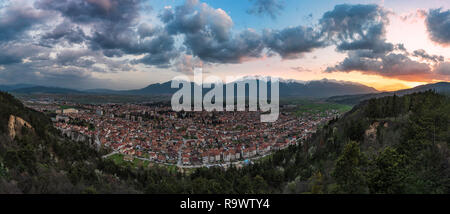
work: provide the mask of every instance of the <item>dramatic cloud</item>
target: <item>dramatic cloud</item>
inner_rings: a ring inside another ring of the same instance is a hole
[[[437,64],[435,68],[434,67],[434,71],[436,74],[445,75],[446,75],[448,79],[450,76],[450,62],[443,62],[438,64]]]
[[[293,59],[301,57],[303,53],[307,52],[311,52],[313,49],[323,47],[325,46],[325,42],[321,40],[321,35],[313,29],[308,27],[299,26],[297,27],[287,28],[281,31],[271,30],[264,30],[263,37],[264,43],[270,50],[279,54],[282,58],[287,59]]]
[[[50,14],[40,11],[28,6],[13,5],[8,7],[0,8],[0,42],[4,42],[12,40],[22,36],[28,30],[34,25],[42,23],[45,19],[49,18]]]
[[[32,3],[19,1],[12,1],[0,8],[0,64],[2,68],[1,81],[13,81],[43,82],[47,79],[49,84],[62,85],[64,77],[74,81],[96,82],[92,74],[97,72],[123,72],[136,70],[133,64],[142,63],[159,67],[168,67],[173,59],[177,58],[179,50],[174,48],[174,38],[162,27],[155,26],[149,23],[141,22],[140,17],[140,11],[143,7],[142,1],[138,0],[38,0]],[[117,59],[112,57],[125,57],[125,59]],[[13,75],[20,75],[19,79]],[[88,81],[90,77],[94,81]]]
[[[34,63],[26,63],[24,64],[17,64],[11,65],[2,71],[1,75],[0,80],[6,80],[7,83],[31,83],[39,85],[56,86],[60,87],[73,88],[80,89],[81,88],[104,87],[108,87],[109,81],[101,80],[93,76],[90,71],[76,67],[71,67],[55,69],[48,69],[48,67],[40,67]]]
[[[389,21],[387,16],[389,12],[377,5],[350,5],[344,4],[342,5],[338,5],[331,11],[325,13],[320,21],[320,25],[325,36],[326,36],[337,45],[337,50],[342,51],[357,50],[364,49],[371,50],[375,53],[385,53],[393,50],[393,45],[385,41],[386,26]]]
[[[93,76],[93,72],[100,73],[130,71],[134,70],[126,60],[111,60],[105,57],[99,52],[87,50],[74,50],[64,49],[56,53],[52,50],[41,46],[21,47],[16,44],[14,50],[16,55],[19,55],[21,59],[20,63],[11,63],[4,65],[5,69],[1,73],[0,78],[12,82],[41,84],[64,87],[72,87],[79,88],[76,86],[85,87],[91,84],[102,82]],[[50,53],[55,53],[52,57]],[[2,52],[0,47],[0,53]]]
[[[193,74],[195,68],[200,68],[204,66],[203,62],[199,59],[190,55],[182,55],[176,61],[174,67],[176,72],[184,73],[185,74]]]
[[[162,28],[150,35],[138,36],[144,32],[138,32],[130,30],[126,31],[110,31],[106,30],[102,31],[97,31],[92,38],[91,42],[91,46],[94,50],[103,49],[106,56],[119,56],[124,53],[127,54],[136,55],[145,54],[145,57],[140,60],[135,60],[135,62],[162,67],[168,66],[173,58],[175,58],[178,54],[174,46],[174,38]],[[113,33],[107,33],[109,32],[115,32]]]
[[[143,23],[139,25],[138,29],[138,33],[141,38],[151,37],[160,29],[158,29],[150,24],[148,23]]]
[[[239,63],[249,58],[260,57],[263,46],[261,36],[251,29],[246,30],[236,35],[232,34],[231,29],[233,25],[232,19],[222,9],[214,9],[204,3],[200,3],[196,0],[188,0],[184,5],[176,7],[175,10],[168,8],[161,13],[160,17],[166,24],[166,28],[168,32],[174,35],[180,34],[184,34],[184,44],[193,55],[198,57],[204,61],[218,63]]]
[[[253,14],[261,16],[267,15],[271,17],[272,19],[276,19],[277,16],[281,14],[281,12],[284,8],[284,2],[281,0],[248,0],[254,3],[253,4],[252,8],[247,11],[249,14]]]
[[[382,58],[382,70],[380,70],[382,75],[389,76],[395,76],[416,75],[427,74],[431,71],[428,65],[428,64],[417,62],[412,60],[408,57],[404,55],[400,54],[394,54],[392,53]]]
[[[405,80],[424,81],[432,80],[437,74],[428,63],[418,62],[410,58],[411,55],[434,64],[444,61],[444,56],[430,55],[423,50],[416,50],[412,54],[408,53],[403,44],[393,44],[386,41],[386,26],[389,22],[387,15],[389,14],[386,10],[377,5],[337,5],[333,10],[325,13],[320,21],[323,33],[331,41],[336,44],[338,51],[347,52],[348,56],[341,62],[334,66],[326,68],[325,72],[342,72],[359,71],[366,74],[373,74],[393,78]]]
[[[43,36],[44,41],[50,39],[59,39],[64,36],[67,41],[74,43],[79,43],[85,40],[89,45],[92,50],[102,50],[105,56],[112,57],[119,57],[125,54],[134,55],[138,55],[145,54],[142,59],[132,61],[135,63],[142,63],[166,68],[177,55],[174,46],[174,40],[162,27],[154,27],[146,22],[139,25],[139,10],[141,7],[141,0],[49,0],[41,0],[35,4],[42,9],[58,11],[72,22],[83,25],[94,25],[92,35],[87,36],[78,28],[73,27],[69,24],[63,23],[51,32]],[[71,37],[66,36],[71,34]]]
[[[12,43],[6,43],[4,44],[0,43],[0,65],[8,65],[12,64],[21,63],[26,59],[37,57],[41,54],[45,54],[45,50],[42,48],[38,46],[33,45]]]
[[[336,6],[332,11],[326,12],[319,21],[318,29],[302,26],[287,28],[281,31],[269,30],[265,30],[263,34],[265,44],[268,49],[279,54],[283,59],[293,59],[301,57],[303,53],[310,52],[317,48],[325,47],[332,44],[336,45],[338,51],[345,52],[345,51],[364,50],[366,55],[372,55],[372,57],[381,56],[394,50],[394,45],[387,42],[385,36],[386,30],[386,26],[389,22],[388,17],[389,12],[377,5],[353,5],[344,4]]]
[[[193,54],[208,62],[219,63],[240,63],[249,59],[261,57],[263,46],[260,35],[252,30],[246,30],[233,37],[221,42],[221,41],[204,33],[186,35],[185,44],[189,47]]]
[[[67,45],[78,44],[82,43],[83,42],[87,39],[87,37],[84,32],[80,27],[74,25],[69,22],[63,22],[57,26],[50,32],[45,33],[42,37],[40,42],[41,44],[42,45],[50,47],[63,41],[67,43]]]
[[[89,23],[101,21],[107,21],[113,23],[130,23],[136,20],[139,16],[138,11],[140,7],[141,0],[40,0],[36,2],[36,7],[42,9],[59,11],[63,16],[68,18],[75,23]]]
[[[90,56],[91,55],[88,51],[82,50],[75,51],[73,50],[66,50],[57,54],[56,61],[57,65],[68,66],[89,67],[90,67],[96,63]]]
[[[435,63],[444,61],[444,57],[442,56],[434,55],[430,55],[423,50],[424,49],[418,49],[420,50],[416,50],[413,52],[413,56],[422,58],[422,59],[433,62]]]
[[[395,53],[395,51],[384,54],[376,54],[372,51],[362,50],[349,51],[347,57],[337,65],[332,67],[328,67],[324,72],[344,72],[359,71],[366,74],[372,74],[409,81],[430,81],[436,79],[449,79],[445,76],[450,74],[450,66],[448,62],[444,62],[444,56],[432,55],[426,53],[423,49],[416,50],[411,54],[407,52],[403,45],[396,45],[394,49],[403,53]],[[409,56],[414,56],[426,61],[428,63],[419,62],[412,60]]]
[[[135,70],[130,66],[129,60],[112,60],[104,56],[101,52],[97,51],[93,51],[84,49],[78,50],[73,50],[67,49],[61,51],[57,53],[55,58],[47,59],[53,67],[68,68],[68,67],[81,69],[87,71],[97,72],[104,73],[108,72],[129,71]]]
[[[278,55],[283,59],[297,59],[317,49],[335,45],[338,52],[348,54],[344,60],[327,69],[328,72],[342,72],[357,71],[402,79],[412,79],[413,76],[428,79],[448,77],[450,67],[443,56],[428,54],[422,49],[409,53],[402,44],[393,44],[386,41],[386,27],[389,23],[389,12],[379,5],[338,5],[326,13],[312,27],[298,26],[275,29],[256,30],[251,28],[236,30],[232,18],[223,10],[195,0],[186,0],[182,5],[168,6],[152,14],[147,0],[17,0],[0,6],[0,82],[32,82],[63,86],[63,84],[86,86],[90,84],[105,84],[99,78],[108,78],[117,74],[106,74],[140,70],[149,67],[156,67],[188,74],[192,73],[194,67],[215,64],[236,64],[263,57]],[[431,39],[444,45],[449,45],[449,10],[436,9],[423,12]],[[284,0],[251,0],[253,6],[247,12],[260,16],[268,16],[274,19],[283,11]],[[300,66],[291,69],[301,71],[310,71]]]
[[[16,53],[0,52],[0,65],[6,65],[11,64],[18,63],[22,62],[22,55],[17,55]],[[4,48],[0,48],[0,50],[2,49]]]
[[[407,56],[400,54],[391,53],[387,55],[377,58],[373,58],[364,56],[364,54],[358,51],[351,51],[349,55],[344,61],[333,67],[327,68],[326,72],[342,71],[346,72],[355,71],[360,71],[367,74],[373,74],[406,80],[411,80],[420,76],[427,76],[431,74],[431,70],[428,64],[424,63],[417,62],[412,60]]]
[[[427,17],[425,21],[431,40],[432,40],[443,45],[450,45],[450,10],[443,11],[440,7],[439,9],[431,9],[427,15]]]

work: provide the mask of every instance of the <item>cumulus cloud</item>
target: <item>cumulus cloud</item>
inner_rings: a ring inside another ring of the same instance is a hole
[[[432,55],[428,54],[425,50],[421,49],[417,50],[415,50],[412,55],[416,57],[419,57],[425,60],[430,61],[435,63],[444,61],[445,60],[443,56],[437,55]]]
[[[307,52],[311,52],[313,49],[323,47],[327,44],[321,39],[321,35],[312,28],[308,27],[298,26],[284,29],[280,31],[274,30],[264,30],[263,37],[264,43],[268,49],[279,54],[282,58],[287,59],[293,59],[301,57],[303,53]]]
[[[67,43],[67,45],[78,44],[82,43],[83,42],[87,39],[87,37],[82,29],[78,26],[76,26],[69,22],[63,22],[55,27],[52,31],[44,33],[41,38],[40,44],[46,46],[50,47],[63,41]]]
[[[135,69],[130,66],[129,60],[112,60],[104,56],[101,52],[97,51],[93,51],[85,49],[76,50],[72,50],[63,50],[57,53],[55,58],[49,59],[50,63],[55,67],[63,68],[67,68],[69,67],[83,69],[88,71],[105,73],[103,72],[133,71]]]
[[[387,43],[385,38],[386,26],[389,22],[387,15],[389,14],[385,9],[377,5],[353,5],[343,4],[341,5],[336,5],[332,11],[326,12],[320,20],[320,24],[323,33],[329,40],[334,42],[337,46],[337,50],[344,51],[366,49],[376,52],[388,52],[392,50],[394,46],[390,43]]]
[[[90,78],[95,79],[92,74],[98,72],[123,72],[137,70],[133,64],[143,63],[160,67],[167,67],[178,55],[178,51],[174,47],[174,38],[166,32],[165,28],[144,22],[140,18],[140,9],[144,6],[141,0],[37,0],[32,3],[19,1],[12,1],[0,8],[0,64],[2,68],[1,78],[5,81],[34,82],[49,80],[47,85],[52,84],[50,80],[62,79],[57,81],[58,85],[64,83],[63,78],[68,78],[73,81],[95,82],[86,80]],[[22,76],[18,79],[13,75]]]
[[[328,72],[332,72],[341,71],[345,72],[356,71],[378,71],[382,70],[382,62],[378,60],[372,56],[367,56],[367,52],[361,51],[351,51],[348,55],[343,61],[336,65],[332,67],[328,67],[325,71]]]
[[[148,23],[139,23],[139,11],[142,1],[140,0],[52,0],[41,0],[36,3],[37,7],[42,9],[58,11],[71,22],[83,25],[93,25],[91,36],[85,36],[82,30],[72,27],[68,23],[63,23],[52,31],[41,38],[45,39],[59,39],[62,37],[68,37],[66,40],[79,43],[84,40],[92,50],[100,50],[108,57],[120,57],[125,54],[134,55],[145,55],[139,60],[134,60],[133,63],[142,63],[166,68],[177,55],[174,46],[174,38],[166,32],[164,28],[159,27],[155,27]],[[70,35],[73,37],[66,36]]]
[[[356,5],[343,4],[335,6],[333,10],[326,12],[319,21],[319,25],[315,28],[302,26],[286,28],[280,31],[274,30],[266,30],[263,32],[264,44],[270,51],[277,53],[284,59],[294,59],[299,58],[305,53],[310,52],[317,48],[325,47],[333,44],[337,46],[337,51],[343,52],[359,50],[359,54],[363,54],[367,56],[376,57],[384,55],[398,48],[405,48],[401,45],[397,46],[386,41],[385,32],[386,34],[386,26],[389,22],[388,16],[389,12],[380,6],[376,5],[364,5],[358,4]]]
[[[149,54],[153,55],[160,54],[171,54],[174,49],[174,38],[170,35],[163,29],[157,31],[152,33],[152,35],[145,35],[141,37],[138,32],[132,30],[120,31],[114,31],[116,30],[109,31],[109,28],[95,32],[91,39],[91,47],[95,50],[99,49],[108,50],[119,50],[127,54],[137,55],[142,54]],[[165,61],[165,63],[169,63],[169,61]]]
[[[45,20],[49,18],[51,14],[41,11],[39,11],[29,6],[17,5],[13,4],[13,5],[6,7],[0,8],[0,42],[5,42],[22,37],[24,33],[35,25],[42,23]]]
[[[247,12],[247,13],[262,16],[267,15],[271,17],[272,19],[276,19],[277,16],[281,14],[281,13],[284,8],[284,1],[280,0],[248,0],[253,3],[253,5]]]
[[[422,63],[411,60],[410,58],[404,55],[391,53],[386,56],[382,58],[382,62],[383,66],[381,71],[383,75],[388,76],[394,76],[415,75],[428,74],[431,70],[427,63]]]
[[[128,60],[110,60],[98,51],[82,50],[71,50],[65,49],[58,52],[53,56],[49,53],[56,53],[52,50],[41,46],[34,46],[34,48],[26,47],[25,51],[35,50],[34,53],[28,53],[28,55],[22,55],[22,61],[19,63],[11,63],[4,66],[5,68],[0,77],[11,82],[40,84],[64,87],[87,87],[91,84],[101,83],[104,84],[105,82],[95,77],[94,73],[117,72],[128,71],[134,71],[135,69],[129,65]],[[18,51],[18,48],[13,49]]]
[[[434,72],[437,74],[443,75],[450,76],[450,62],[444,62],[437,64],[434,69]]]
[[[169,66],[169,64],[168,64],[170,61],[178,56],[178,52],[174,51],[169,51],[171,52],[164,52],[152,54],[147,54],[143,57],[137,60],[133,60],[132,63],[135,64],[141,63],[143,64],[150,65],[154,65],[160,68],[168,68]]]
[[[425,22],[429,33],[429,35],[432,41],[439,43],[443,45],[450,45],[450,10],[443,11],[440,7],[439,9],[433,9],[429,10],[428,14],[427,14]]]
[[[23,64],[17,64],[11,65],[2,71],[1,79],[7,80],[7,83],[30,83],[38,85],[44,85],[78,89],[82,88],[103,87],[108,87],[110,83],[108,80],[99,79],[92,75],[92,72],[88,71],[88,70],[76,67],[71,67],[55,69],[48,69],[48,67],[41,67],[33,63],[32,64],[27,63]]]
[[[239,63],[249,58],[260,57],[263,47],[261,36],[253,30],[249,29],[242,32],[234,36],[231,31],[233,24],[232,20],[224,10],[220,9],[215,9],[204,3],[194,0],[187,0],[185,4],[174,8],[168,8],[160,14],[161,18],[166,24],[167,31],[173,35],[181,34],[184,35],[184,44],[188,49],[191,54],[198,57],[204,61],[218,63]]]
[[[143,23],[139,25],[138,29],[138,33],[141,38],[144,38],[153,36],[158,30],[157,28],[148,23]]]
[[[59,11],[63,16],[68,18],[75,23],[89,23],[101,21],[104,21],[120,23],[130,23],[136,20],[139,16],[138,11],[140,7],[141,0],[38,0],[35,4],[37,8],[42,9]]]
[[[177,59],[174,65],[174,68],[176,72],[178,72],[186,74],[193,74],[195,68],[202,68],[204,64],[200,59],[191,55],[184,54]]]
[[[96,79],[92,76],[90,71],[79,67],[69,66],[60,66],[55,63],[54,60],[42,59],[35,58],[33,60],[21,63],[17,63],[5,65],[5,69],[1,73],[1,79],[5,80],[9,83],[29,83],[47,85],[65,87],[71,87],[78,88],[83,86],[85,82],[94,82]],[[57,66],[57,69],[52,68]]]
[[[26,44],[10,43],[3,43],[5,44],[0,43],[0,65],[8,65],[12,64],[21,63],[26,59],[39,56],[37,55],[40,54],[45,54],[45,49],[42,48],[38,46]]]
[[[328,67],[325,72],[330,72],[341,71],[345,72],[358,71],[368,74],[374,74],[389,77],[406,80],[410,80],[418,76],[426,76],[431,74],[431,69],[428,64],[418,62],[411,60],[408,56],[401,54],[390,53],[381,57],[373,58],[365,56],[358,51],[352,51],[347,58],[337,65],[333,67]]]
[[[343,61],[334,66],[328,67],[324,72],[345,72],[358,71],[367,74],[374,74],[396,79],[422,81],[433,80],[439,73],[428,63],[435,64],[444,61],[444,56],[432,55],[421,49],[409,54],[403,44],[393,44],[386,41],[386,26],[389,22],[388,17],[389,12],[377,5],[349,5],[345,4],[336,6],[333,10],[325,13],[320,21],[323,34],[332,42],[336,45],[338,51],[347,53],[348,55]],[[413,56],[425,61],[427,63],[413,60],[410,56]]]
[[[83,50],[65,50],[60,52],[56,55],[56,61],[55,61],[58,65],[67,66],[90,67],[96,63],[92,58],[89,58],[90,55],[89,51]]]
[[[18,63],[22,62],[22,56],[15,53],[0,52],[0,65],[4,65]]]

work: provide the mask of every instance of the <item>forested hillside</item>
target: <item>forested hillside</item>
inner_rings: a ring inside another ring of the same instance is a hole
[[[256,193],[261,192],[280,193],[424,193],[450,193],[449,145],[450,139],[450,100],[447,96],[438,94],[432,91],[428,91],[399,97],[395,96],[369,100],[355,107],[342,118],[331,121],[309,141],[276,153],[269,159],[241,170],[215,171],[203,169],[196,172],[192,177],[196,183],[200,180],[217,191]],[[193,191],[207,192],[200,186]]]
[[[395,96],[369,100],[355,107],[342,118],[331,121],[309,141],[276,153],[269,159],[240,170],[211,170],[203,169],[196,172],[191,178],[196,186],[194,192],[206,192],[259,193],[263,192],[274,193],[377,193],[450,193],[449,149],[450,135],[450,101],[449,97],[430,91],[399,97]],[[198,185],[197,182],[203,182],[204,186]],[[208,187],[216,189],[204,189]]]
[[[292,166],[297,172],[288,179],[295,178],[285,187],[284,192],[347,193],[450,193],[449,149],[450,135],[449,125],[450,119],[450,98],[445,96],[428,91],[400,97],[394,96],[369,100],[357,106],[344,117],[338,120],[332,121],[309,142],[300,148],[293,148],[294,152],[286,152],[287,159],[296,164],[286,166],[286,171]]]
[[[10,95],[5,93],[0,93],[0,193],[91,193],[96,192],[113,193],[111,192],[123,193],[134,192],[134,190],[125,184],[118,178],[112,174],[104,173],[98,169],[102,163],[100,152],[83,143],[77,143],[61,138],[57,130],[53,128],[50,119],[43,114],[24,107],[20,102]],[[32,128],[20,127],[15,137],[11,139],[8,121],[11,115],[22,119],[31,124]]]
[[[356,106],[343,117],[329,122],[308,141],[296,146],[292,146],[252,165],[240,169],[202,168],[188,175],[178,172],[169,171],[164,167],[134,168],[117,165],[112,161],[102,159],[101,155],[106,153],[101,148],[99,152],[86,144],[73,142],[62,138],[45,115],[26,108],[9,94],[0,93],[0,193],[7,193],[450,193],[449,144],[450,98],[430,91],[399,97],[395,96],[369,100]],[[30,123],[33,128],[24,127],[12,140],[8,132],[8,119],[11,115],[17,116]]]

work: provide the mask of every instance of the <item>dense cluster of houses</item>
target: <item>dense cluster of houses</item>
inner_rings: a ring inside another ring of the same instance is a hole
[[[292,113],[282,113],[277,121],[273,123],[260,123],[260,112],[172,112],[170,107],[153,107],[142,105],[133,105],[129,104],[123,105],[110,105],[87,105],[79,106],[84,110],[59,112],[53,120],[56,127],[64,132],[75,132],[86,136],[102,145],[110,148],[116,152],[130,156],[137,157],[159,163],[185,165],[203,165],[227,163],[253,158],[266,155],[273,151],[283,149],[291,145],[296,144],[309,137],[316,129],[318,125],[337,116],[337,112],[330,112],[324,115],[317,115],[313,117],[299,117]]]

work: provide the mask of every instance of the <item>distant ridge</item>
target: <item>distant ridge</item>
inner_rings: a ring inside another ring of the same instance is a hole
[[[280,96],[284,97],[288,96],[297,97],[305,97],[324,98],[334,96],[352,94],[377,93],[379,92],[375,89],[358,83],[351,82],[347,82],[331,80],[323,79],[324,80],[312,81],[303,83],[294,82],[286,83],[280,82]]]
[[[0,91],[9,91],[18,89],[25,88],[35,87],[37,85],[27,84],[15,84],[13,85],[0,85]]]
[[[323,98],[332,96],[352,94],[375,93],[379,92],[375,89],[358,83],[350,82],[342,82],[324,79],[315,81],[304,82],[293,80],[280,80],[280,97],[300,97]],[[102,91],[111,94],[147,95],[170,95],[176,92],[178,89],[171,88],[171,82],[153,84],[141,89],[121,91]],[[236,83],[240,81],[244,81],[252,77],[244,77],[246,78],[238,79],[232,83]],[[209,89],[203,89],[204,92]]]
[[[72,89],[63,88],[53,87],[36,86],[32,87],[26,88],[21,88],[9,91],[14,93],[29,94],[83,94],[87,92],[84,92]]]
[[[375,93],[379,93],[376,89],[358,83],[342,81],[330,80],[326,79],[304,82],[296,80],[288,80],[280,79],[280,97],[290,97],[325,98],[333,96]],[[5,87],[8,92],[24,94],[95,94],[118,95],[147,95],[151,96],[156,95],[168,95],[168,97],[180,89],[175,88],[171,88],[171,81],[168,82],[152,84],[144,88],[132,90],[117,90],[101,89],[81,90],[52,87],[37,86],[17,88],[13,89]],[[249,76],[236,80],[234,83],[256,77]],[[209,89],[202,89],[206,93]]]
[[[409,89],[405,89],[392,92],[372,93],[362,94],[356,95],[352,95],[334,96],[327,99],[327,101],[332,102],[344,104],[354,105],[359,103],[362,101],[374,98],[377,98],[394,95],[401,96],[418,92],[424,92],[422,91],[432,90],[438,93],[446,94],[450,94],[450,82],[439,82],[437,83],[422,85]]]

